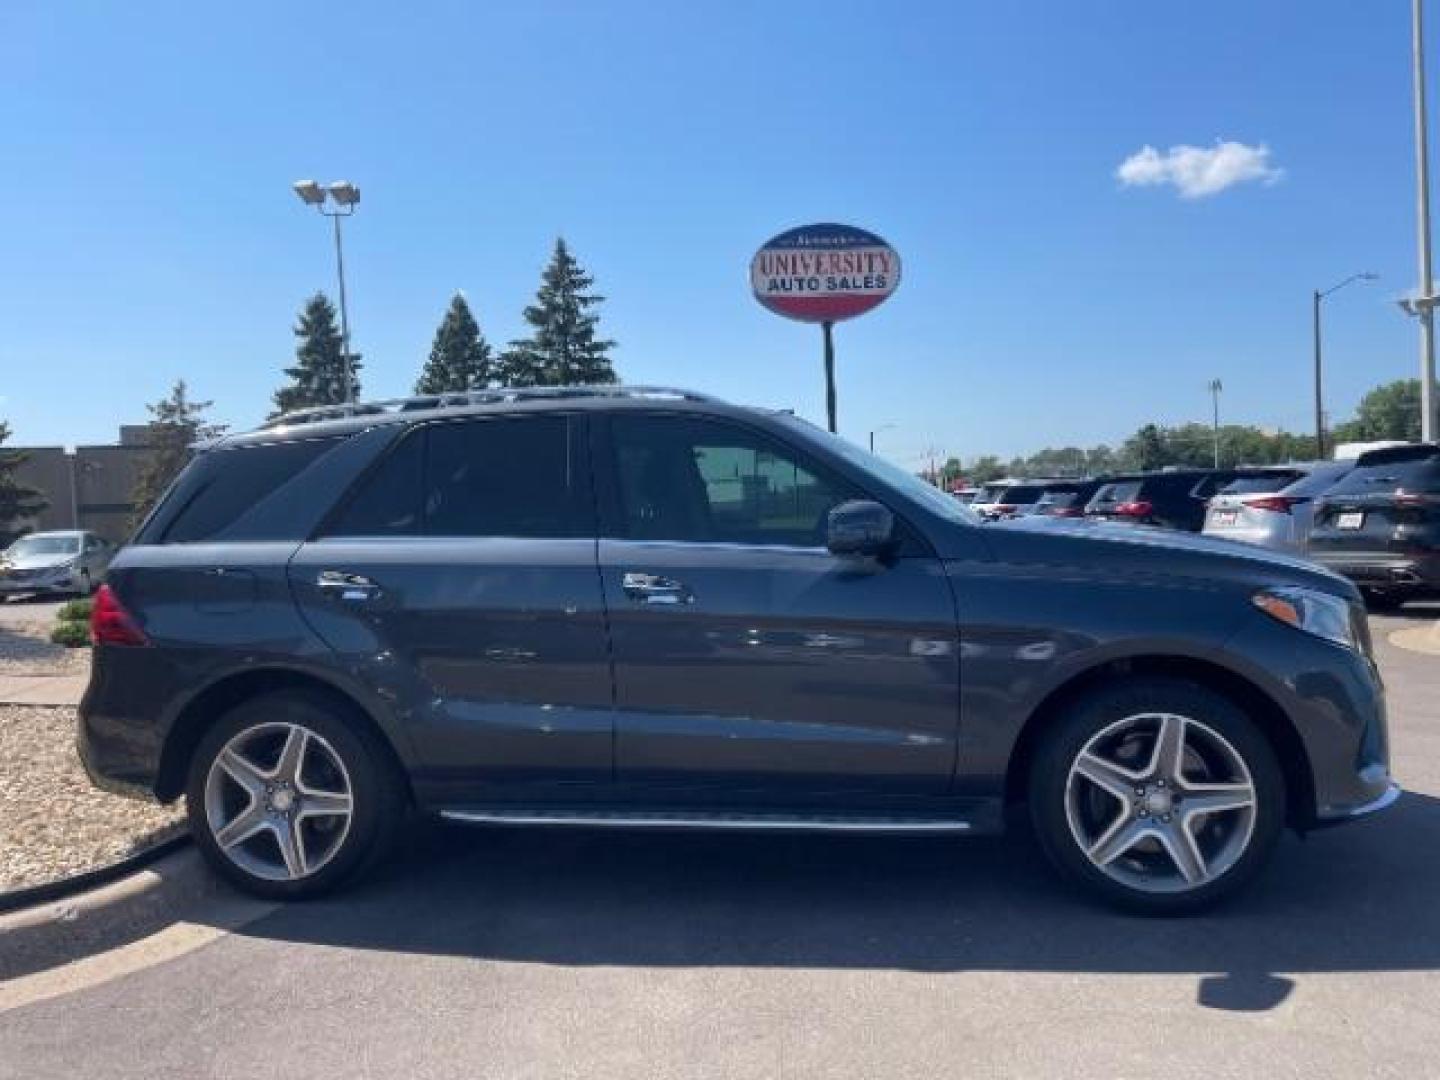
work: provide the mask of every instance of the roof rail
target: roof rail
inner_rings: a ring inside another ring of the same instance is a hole
[[[719,399],[693,391],[669,387],[622,385],[582,385],[578,386],[510,387],[449,392],[403,398],[309,407],[291,411],[266,421],[259,429],[264,430],[353,417],[426,411],[489,404],[513,403],[535,400],[559,400],[581,398],[607,398],[679,400],[716,403]]]

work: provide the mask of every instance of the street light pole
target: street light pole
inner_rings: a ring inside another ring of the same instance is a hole
[[[895,428],[897,424],[891,423],[885,423],[869,431],[869,449],[872,454],[875,452],[875,438],[877,433],[883,431]]]
[[[1422,0],[1412,0],[1412,42],[1417,184],[1417,236],[1420,278],[1420,298],[1429,299],[1433,296],[1428,166],[1428,148],[1424,68]],[[1423,441],[1434,441],[1437,436],[1435,349],[1433,303],[1418,308],[1421,330],[1421,437]]]
[[[294,183],[293,189],[302,201],[333,221],[339,293],[344,387],[343,398],[345,402],[354,404],[356,387],[348,324],[348,310],[343,255],[341,219],[352,215],[360,199],[360,189],[348,181],[333,182],[325,188],[312,179]],[[327,200],[334,203],[335,209],[327,209]]]
[[[355,394],[355,383],[348,325],[348,313],[343,256],[341,219],[350,214],[326,213],[333,220],[337,268],[342,345],[342,353],[344,360],[344,373],[346,381],[346,400],[353,403]]]
[[[1371,272],[1363,272],[1354,274],[1328,289],[1312,291],[1313,342],[1314,350],[1314,406],[1316,449],[1316,457],[1322,460],[1325,456],[1325,429],[1323,399],[1322,362],[1321,303],[1329,295],[1356,281],[1373,281],[1378,279],[1378,275]]]
[[[1219,409],[1219,396],[1223,387],[1220,379],[1216,378],[1211,380],[1208,387],[1212,395],[1214,446],[1213,460],[1215,469],[1220,468],[1220,432]]]

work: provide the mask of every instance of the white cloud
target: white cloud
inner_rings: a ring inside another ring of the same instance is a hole
[[[1238,184],[1249,182],[1273,184],[1282,178],[1283,170],[1271,164],[1269,147],[1263,144],[1252,146],[1232,141],[1218,141],[1212,149],[1179,144],[1162,152],[1148,145],[1124,160],[1115,171],[1116,178],[1125,186],[1173,185],[1183,198],[1194,199],[1213,195]]]

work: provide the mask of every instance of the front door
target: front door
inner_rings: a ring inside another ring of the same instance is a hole
[[[583,418],[549,414],[435,422],[404,435],[315,539],[303,545],[290,564],[291,586],[313,628],[381,697],[392,701],[419,763],[414,779],[427,802],[457,802],[532,795],[533,785],[558,783],[576,794],[612,780],[612,700],[603,606],[596,568],[593,505],[584,450]]]
[[[946,791],[954,769],[958,718],[958,644],[953,596],[940,564],[916,534],[907,535],[898,558],[885,562],[836,558],[823,545],[829,508],[865,494],[768,434],[736,422],[680,415],[618,413],[595,431],[603,513],[599,560],[610,624],[616,698],[616,779],[630,785],[742,788],[800,798],[829,790],[919,795]]]

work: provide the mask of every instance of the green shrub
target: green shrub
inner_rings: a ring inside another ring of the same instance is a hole
[[[57,617],[61,622],[71,622],[88,623],[93,605],[93,601],[86,599],[76,599],[66,603],[58,610]]]
[[[91,644],[88,624],[74,621],[60,621],[53,630],[49,638],[53,643],[71,648],[87,647]]]

